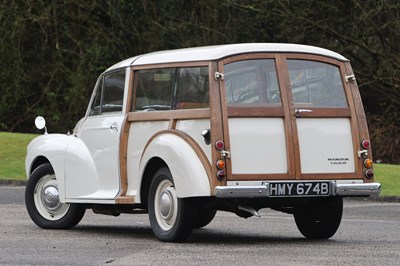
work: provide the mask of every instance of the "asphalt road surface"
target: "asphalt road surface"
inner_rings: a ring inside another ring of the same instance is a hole
[[[39,228],[30,220],[23,203],[23,188],[0,187],[0,265],[153,265],[319,265],[400,265],[400,203],[378,203],[374,202],[346,200],[342,223],[336,235],[329,240],[319,241],[312,241],[304,239],[297,229],[292,216],[267,209],[261,210],[262,218],[242,219],[231,213],[219,212],[211,224],[202,229],[194,231],[187,243],[177,244],[159,242],[152,234],[147,215],[143,214],[130,215],[126,214],[116,217],[97,215],[88,210],[84,218],[78,226],[71,230],[44,230]]]

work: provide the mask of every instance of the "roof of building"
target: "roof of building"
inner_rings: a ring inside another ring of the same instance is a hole
[[[329,57],[343,61],[347,61],[349,60],[337,53],[323,48],[312,46],[296,44],[278,43],[243,43],[241,44],[231,44],[199,47],[187,48],[154,52],[133,57],[122,61],[110,67],[107,71],[123,67],[143,65],[153,64],[172,63],[182,62],[205,61],[218,60],[228,56],[247,53],[256,52],[294,53],[302,53],[320,55]]]

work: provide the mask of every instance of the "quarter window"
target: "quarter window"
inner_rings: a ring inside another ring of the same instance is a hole
[[[336,66],[325,63],[305,60],[287,60],[291,87],[295,105],[300,106],[333,108],[348,107],[347,103],[339,68]]]
[[[174,109],[208,108],[209,106],[209,88],[208,67],[191,67],[189,68],[178,68],[178,75],[176,87],[176,93],[175,98]]]
[[[187,68],[170,68],[146,70],[140,70],[136,72],[136,97],[135,110],[141,110],[145,111],[181,109],[209,108],[209,86],[208,67],[189,67]]]

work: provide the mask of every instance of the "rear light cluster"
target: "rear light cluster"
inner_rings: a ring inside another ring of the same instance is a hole
[[[373,165],[373,163],[371,159],[365,159],[363,164],[366,169],[365,174],[365,176],[369,179],[373,178],[374,174],[373,170],[371,169]],[[364,140],[361,142],[361,146],[362,148],[367,150],[371,148],[370,141],[368,140]]]
[[[225,179],[226,175],[225,170],[225,161],[224,159],[220,159],[216,162],[216,166],[218,170],[217,174],[217,178],[220,180],[221,180]],[[225,146],[223,141],[221,140],[219,140],[215,142],[215,148],[220,151],[222,151],[223,150]]]

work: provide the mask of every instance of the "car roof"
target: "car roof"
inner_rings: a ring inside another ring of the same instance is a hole
[[[136,66],[153,64],[176,63],[182,62],[205,61],[209,61],[218,60],[230,56],[240,54],[256,52],[294,53],[300,53],[320,55],[330,57],[342,61],[349,61],[345,57],[333,51],[318,47],[306,45],[281,43],[244,43],[240,44],[232,44],[187,48],[171,50],[159,51],[145,54],[126,59],[110,67],[107,71],[119,68],[131,66]]]

